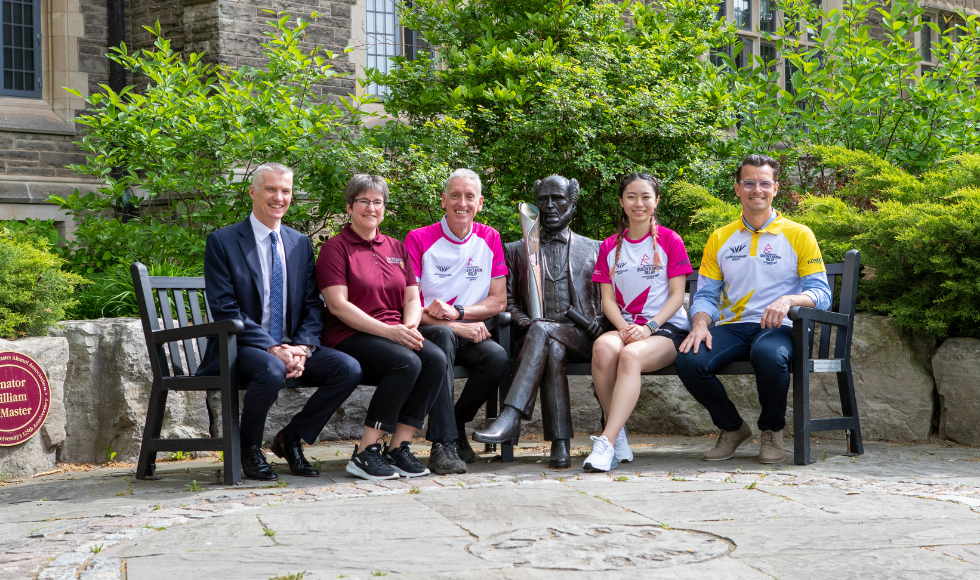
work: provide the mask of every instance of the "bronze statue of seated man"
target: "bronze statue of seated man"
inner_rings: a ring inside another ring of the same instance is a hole
[[[505,255],[509,274],[507,280],[507,311],[511,313],[519,353],[519,366],[499,417],[485,430],[474,434],[474,440],[486,443],[517,443],[520,435],[520,419],[530,419],[540,385],[545,439],[552,442],[549,465],[554,468],[571,467],[569,442],[573,435],[568,380],[565,371],[566,362],[587,362],[591,360],[593,342],[607,324],[602,311],[599,286],[591,281],[601,242],[570,232],[569,225],[575,209],[579,192],[578,182],[555,174],[534,184],[534,203],[540,211],[540,257],[542,318],[532,318],[530,283],[534,283],[529,273],[525,240],[506,244]],[[580,327],[567,317],[570,309],[579,314]]]

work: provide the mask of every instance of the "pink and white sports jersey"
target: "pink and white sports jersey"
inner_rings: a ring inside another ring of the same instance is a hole
[[[668,278],[689,274],[693,271],[683,241],[677,233],[662,226],[658,226],[658,245],[654,247],[652,235],[648,234],[636,242],[624,235],[618,261],[614,264],[616,252],[616,235],[609,237],[601,245],[592,282],[612,284],[623,317],[628,323],[643,324],[652,319],[663,307],[669,296]],[[682,307],[667,321],[684,331],[690,328],[686,310]],[[610,272],[615,267],[615,274],[610,280]],[[656,254],[660,254],[660,260],[656,260]]]
[[[405,244],[411,257],[419,286],[423,308],[437,298],[451,305],[469,306],[488,298],[491,279],[507,275],[507,269],[499,233],[491,227],[480,223],[473,223],[470,235],[461,241],[451,232],[444,217],[439,223],[411,231],[406,237]]]

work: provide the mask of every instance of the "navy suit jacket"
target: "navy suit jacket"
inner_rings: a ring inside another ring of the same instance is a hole
[[[261,271],[255,237],[249,218],[241,222],[212,232],[207,238],[204,263],[205,291],[209,307],[214,321],[238,319],[244,323],[244,331],[237,336],[237,344],[266,350],[278,344],[261,325],[262,307],[260,296]],[[324,305],[317,288],[315,261],[312,246],[307,236],[283,225],[280,230],[286,260],[287,286],[284,342],[319,347],[323,326]],[[218,374],[218,346],[216,338],[210,338],[198,374]]]

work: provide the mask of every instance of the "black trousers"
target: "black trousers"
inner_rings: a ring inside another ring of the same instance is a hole
[[[423,427],[425,418],[441,390],[447,388],[447,360],[443,351],[429,340],[424,341],[422,349],[416,352],[388,339],[360,332],[341,341],[337,346],[337,350],[349,354],[361,364],[364,384],[378,386],[369,405],[364,426],[394,433],[397,423],[407,424],[419,429]]]
[[[320,385],[298,414],[293,417],[287,427],[309,444],[313,443],[336,409],[344,402],[361,381],[361,367],[351,356],[323,346],[316,348],[306,363],[302,378],[306,383]],[[242,448],[261,445],[267,415],[285,382],[286,368],[284,363],[277,357],[259,348],[239,345],[237,353],[237,367],[241,381],[247,384],[242,409],[240,428],[240,440]]]
[[[426,340],[435,344],[443,351],[447,358],[449,378],[446,389],[441,390],[430,412],[426,438],[430,441],[448,443],[457,439],[458,428],[473,420],[480,408],[497,388],[507,371],[509,362],[504,347],[490,339],[475,343],[460,337],[447,326],[439,325],[420,326],[420,331]],[[453,368],[457,364],[473,370],[458,400],[454,406]]]
[[[539,321],[531,326],[525,337],[518,369],[504,403],[520,411],[524,419],[529,419],[533,411],[539,385],[541,386],[542,413],[545,440],[571,439],[573,435],[568,382],[565,366],[565,362],[587,362],[591,360],[592,342],[583,330],[575,326],[553,322]]]

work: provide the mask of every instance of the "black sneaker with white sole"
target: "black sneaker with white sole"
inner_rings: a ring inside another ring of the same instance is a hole
[[[346,467],[346,471],[350,474],[368,480],[375,480],[398,479],[399,475],[389,462],[384,459],[381,454],[381,445],[376,443],[368,446],[364,451],[358,453],[358,447],[356,444],[353,454]]]
[[[384,460],[400,475],[404,477],[415,477],[427,475],[430,473],[429,469],[425,468],[410,451],[410,445],[408,441],[403,441],[401,445],[395,448],[386,447],[383,456]]]

